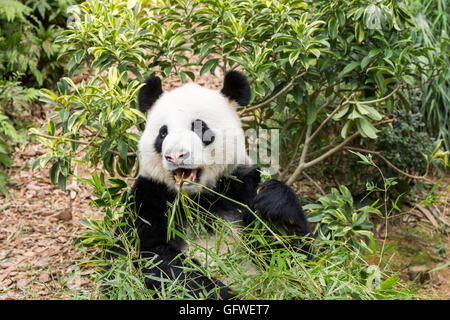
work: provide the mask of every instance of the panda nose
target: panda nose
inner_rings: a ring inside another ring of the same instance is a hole
[[[169,162],[176,164],[180,164],[190,156],[190,152],[186,152],[182,151],[184,152],[171,152],[164,155],[165,159]]]

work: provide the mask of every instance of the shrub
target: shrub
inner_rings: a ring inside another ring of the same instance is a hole
[[[339,189],[332,188],[331,193],[320,197],[317,204],[311,204],[304,206],[305,210],[311,209],[311,213],[307,216],[310,222],[318,222],[319,226],[316,230],[316,235],[322,239],[339,239],[346,240],[357,246],[360,240],[367,240],[370,236],[373,225],[369,219],[369,214],[380,214],[379,210],[371,206],[365,206],[357,209],[350,191],[344,186],[340,186]]]
[[[75,0],[48,0],[44,1],[32,0],[21,1],[15,0],[0,0],[0,135],[0,192],[7,196],[8,194],[6,187],[8,177],[3,170],[11,165],[9,155],[14,144],[25,140],[25,135],[18,133],[25,126],[22,122],[24,110],[31,110],[33,101],[40,95],[36,87],[53,85],[60,78],[64,71],[66,62],[58,59],[58,55],[64,50],[63,46],[54,43],[55,38],[60,34],[65,23],[65,11],[68,6],[75,3]]]
[[[434,73],[430,70],[426,72],[433,75],[419,87],[412,90],[410,97],[413,112],[419,111],[423,116],[423,120],[426,124],[426,131],[433,135],[436,139],[443,139],[446,151],[450,151],[450,98],[448,94],[449,90],[450,78],[449,66],[450,62],[448,54],[443,54],[439,59],[445,68],[441,68],[442,72]],[[411,1],[409,5],[415,25],[418,27],[413,30],[413,38],[416,43],[425,47],[433,47],[436,51],[441,53],[449,50],[449,28],[448,24],[449,16],[448,3],[443,0],[434,1],[430,0],[424,1]]]
[[[142,129],[143,117],[136,109],[134,98],[142,79],[157,71],[165,78],[177,75],[183,82],[196,77],[191,67],[200,66],[199,74],[222,72],[237,67],[242,68],[252,81],[252,105],[240,111],[243,116],[247,116],[246,127],[279,128],[281,140],[280,177],[291,184],[298,179],[303,171],[312,167],[357,138],[377,139],[379,126],[390,121],[387,117],[395,108],[408,105],[405,95],[409,88],[438,73],[443,64],[443,54],[430,47],[417,46],[410,38],[414,28],[409,14],[401,2],[382,1],[376,4],[357,3],[345,1],[315,1],[314,5],[307,1],[266,2],[260,1],[162,1],[147,7],[149,1],[88,1],[71,11],[72,23],[57,42],[70,46],[66,52],[69,57],[69,77],[86,62],[95,73],[91,80],[76,85],[70,78],[64,78],[59,82],[58,93],[44,91],[44,100],[56,105],[56,112],[49,116],[49,122],[44,131],[55,126],[59,133],[49,145],[54,152],[52,159],[66,158],[67,168],[62,171],[70,173],[70,164],[80,147],[87,145],[85,161],[94,165],[102,161],[110,174],[128,175],[136,163],[135,156],[137,135],[128,130],[135,126]],[[87,135],[80,135],[86,129]]]
[[[390,126],[386,126],[381,132],[377,144],[378,149],[384,150],[383,155],[393,164],[397,167],[405,171],[409,171],[413,170],[420,174],[424,174],[428,171],[428,167],[431,160],[436,142],[427,132],[423,130],[425,125],[422,119],[422,114],[407,112],[402,110],[393,114],[397,121]]]

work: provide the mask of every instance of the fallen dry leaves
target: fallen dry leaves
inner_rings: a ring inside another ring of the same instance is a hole
[[[45,152],[45,148],[37,143],[28,143],[17,149],[13,157],[13,166],[8,172],[11,178],[10,193],[10,199],[0,194],[0,299],[42,299],[71,298],[70,288],[76,288],[88,292],[92,285],[89,269],[81,271],[78,266],[80,261],[87,258],[86,254],[74,248],[74,240],[86,231],[79,221],[85,218],[99,218],[98,209],[90,207],[91,192],[83,186],[79,186],[77,191],[70,190],[63,192],[58,187],[53,185],[48,177],[48,169],[41,169],[31,170],[34,160]]]

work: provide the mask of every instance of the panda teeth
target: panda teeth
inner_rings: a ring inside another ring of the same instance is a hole
[[[180,184],[181,180],[190,181],[194,182],[197,178],[197,169],[188,169],[181,168],[174,170],[173,173],[174,178],[177,184]]]

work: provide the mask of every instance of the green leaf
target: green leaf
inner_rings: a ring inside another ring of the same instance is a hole
[[[202,75],[209,71],[219,63],[219,59],[218,58],[214,58],[207,61],[202,67],[200,71],[200,75]]]
[[[416,82],[413,76],[407,75],[403,75],[402,77],[405,83],[406,82],[408,85],[413,86],[414,86]]]
[[[365,118],[362,117],[357,119],[357,124],[358,130],[361,134],[363,137],[367,137],[372,139],[376,139],[378,130]]]
[[[382,290],[389,290],[393,289],[393,287],[400,279],[400,277],[398,276],[393,276],[385,280],[379,285],[379,289]]]
[[[63,191],[66,191],[66,184],[67,178],[61,171],[58,176],[58,184],[59,188]]]
[[[339,73],[339,78],[341,78],[346,74],[352,71],[358,67],[359,65],[360,67],[360,61],[353,61],[345,66],[343,70]]]
[[[361,22],[357,22],[355,26],[355,38],[357,39],[358,43],[361,43],[364,39],[365,34],[363,29],[360,23]]]
[[[343,12],[339,9],[337,9],[336,12],[336,16],[340,26],[343,27],[345,25],[346,19],[346,18]]]
[[[335,39],[337,37],[338,33],[338,29],[339,25],[337,19],[336,19],[333,17],[331,17],[328,23],[328,33],[331,39]]]
[[[357,108],[354,108],[350,114],[349,113],[348,119],[351,120],[355,120],[363,117],[362,116],[358,111]]]
[[[291,66],[294,66],[295,63],[301,52],[302,51],[296,51],[292,52],[289,56],[289,59],[288,59]]]
[[[49,120],[48,123],[47,132],[49,136],[55,136],[55,125],[53,121],[54,120]]]
[[[59,163],[57,160],[52,166],[49,171],[50,178],[53,184],[56,185],[57,183],[58,178],[57,175],[59,171]]]
[[[317,109],[314,103],[309,103],[307,107],[307,125],[311,125],[312,124],[316,121],[317,115]]]
[[[347,113],[350,107],[350,105],[348,104],[343,107],[333,116],[333,120],[338,121],[342,119]]]
[[[374,108],[365,104],[361,104],[357,103],[357,108],[360,114],[365,115],[366,115],[373,120],[378,121],[379,121],[382,119],[382,115]]]
[[[345,139],[347,137],[347,133],[350,126],[352,122],[351,120],[348,120],[344,125],[341,131],[341,137]]]
[[[127,3],[127,8],[130,9],[134,8],[137,2],[137,0],[128,0]]]
[[[124,160],[128,158],[127,157],[128,150],[126,142],[120,139],[118,142],[118,146],[119,158],[120,158]]]

